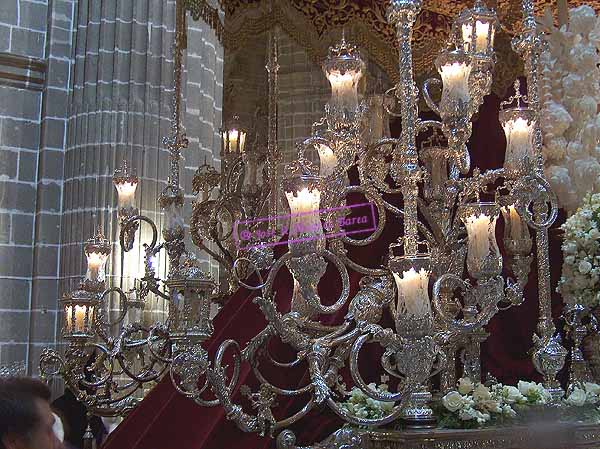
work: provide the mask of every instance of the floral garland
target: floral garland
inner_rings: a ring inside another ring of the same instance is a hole
[[[359,418],[368,419],[379,419],[391,412],[395,404],[396,403],[390,402],[378,401],[366,396],[359,388],[355,387],[347,394],[350,397],[344,402],[340,404],[343,409],[350,414]],[[381,392],[388,392],[388,386],[385,382],[378,386],[374,383],[370,383],[369,387],[373,390]]]
[[[592,308],[600,304],[600,194],[589,194],[585,196],[582,206],[561,226],[565,233],[562,246],[563,258],[562,275],[558,285],[557,290],[562,296],[565,303],[571,305],[575,303]]]
[[[546,32],[547,49],[541,54],[541,125],[544,141],[543,151],[546,175],[559,200],[560,206],[568,211],[575,211],[586,192],[600,189],[600,115],[597,111],[597,106],[600,102],[600,56],[598,52],[600,48],[600,20],[590,6],[584,5],[569,10],[569,23],[558,28],[554,26],[552,15],[549,8],[541,22]]]
[[[543,407],[551,402],[552,396],[541,384],[533,382],[519,381],[517,387],[496,383],[488,387],[480,383],[473,383],[469,378],[463,378],[459,380],[457,391],[451,391],[445,395],[435,409],[439,420],[439,426],[446,428],[475,428],[487,425],[497,425],[540,414]],[[560,407],[554,409],[559,419],[573,421],[587,421],[600,422],[600,385],[592,383],[584,383],[574,387],[568,395],[559,403]]]

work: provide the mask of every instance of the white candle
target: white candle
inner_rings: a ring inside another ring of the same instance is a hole
[[[358,97],[357,84],[360,74],[353,71],[348,71],[343,74],[339,72],[335,72],[329,73],[328,77],[332,90],[332,94],[330,102],[331,107],[339,109],[344,109],[352,111],[358,107]]]
[[[237,152],[242,153],[244,152],[245,144],[246,133],[243,131],[239,131],[235,129],[223,132],[223,137],[224,141],[228,147],[226,147],[229,152]]]
[[[431,307],[429,299],[428,286],[430,272],[422,268],[417,272],[413,267],[411,269],[402,273],[402,277],[395,273],[393,273],[398,291],[398,300],[397,307],[398,313],[404,312],[408,315],[421,318],[431,313]]]
[[[320,163],[320,175],[324,177],[331,175],[334,171],[338,163],[337,158],[332,149],[328,146],[320,143],[317,147]]]
[[[118,182],[115,186],[118,196],[118,205],[120,209],[126,208],[130,208],[134,207],[135,199],[135,194],[137,186],[137,182]]]
[[[524,229],[523,225],[522,220],[514,205],[510,205],[510,206],[502,208],[503,216],[504,214],[506,232],[505,233],[506,238],[513,240],[520,240],[524,238]]]
[[[533,154],[533,124],[518,116],[517,118],[506,121],[503,125],[507,142],[504,167],[508,169],[517,168],[521,167],[526,157],[532,158]]]
[[[310,190],[306,187],[296,193],[286,192],[286,196],[290,207],[290,236],[305,233],[315,234],[322,233],[322,226],[320,220],[319,210],[320,198],[320,193],[318,189],[314,189]]]
[[[468,103],[470,99],[468,80],[471,70],[471,65],[466,63],[458,62],[454,62],[452,63],[447,63],[440,68],[440,74],[443,82],[442,101],[442,108],[452,102],[459,101],[464,103]]]
[[[166,224],[166,229],[169,231],[176,231],[180,228],[184,228],[184,221],[182,211],[182,207],[178,205],[173,201],[165,208]]]
[[[66,326],[68,332],[85,332],[85,324],[86,306],[75,306],[75,320],[73,323],[73,306],[66,306]],[[93,306],[90,306],[89,308],[90,318],[90,322],[93,314]]]
[[[468,258],[471,262],[470,265],[477,270],[482,268],[488,255],[492,251],[496,257],[501,258],[500,253],[496,242],[495,233],[496,218],[482,213],[481,214],[468,216],[464,220],[468,235]]]
[[[488,47],[488,41],[487,41],[490,23],[478,21],[476,23],[476,35],[475,52],[485,52]],[[470,48],[472,41],[472,25],[468,24],[464,24],[462,27],[462,33],[464,45],[464,50],[468,52],[473,49]],[[490,41],[490,45],[493,46],[493,29],[492,34]]]
[[[99,252],[90,252],[86,254],[87,262],[87,269],[86,278],[91,281],[100,282],[105,281],[105,265],[108,257],[106,254]]]

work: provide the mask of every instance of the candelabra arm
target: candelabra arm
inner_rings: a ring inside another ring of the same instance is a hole
[[[441,114],[439,106],[435,103],[431,97],[430,92],[430,86],[437,85],[441,85],[441,80],[434,78],[430,78],[425,81],[423,85],[423,96],[426,103],[429,108],[435,113],[439,116]]]

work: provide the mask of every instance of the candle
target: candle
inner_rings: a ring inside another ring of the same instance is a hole
[[[86,306],[82,306],[74,305],[74,315],[73,312],[73,306],[66,306],[66,323],[67,331],[72,333],[75,332],[85,332],[85,326]],[[93,314],[93,306],[89,306],[89,310],[90,318]]]
[[[476,30],[475,52],[483,53],[487,51],[488,47],[488,35],[490,28],[490,24],[486,22],[476,21]],[[464,50],[467,52],[472,51],[471,47],[472,39],[472,33],[473,29],[471,24],[464,24],[462,27],[462,34],[464,45]],[[492,27],[492,33],[490,37],[490,46],[493,46],[494,31]]]
[[[226,145],[226,149],[230,152],[237,152],[242,153],[244,152],[245,144],[246,133],[243,131],[239,131],[236,129],[231,129],[231,130],[223,132],[223,139]]]
[[[103,282],[105,279],[105,266],[108,256],[106,253],[91,251],[86,253],[87,263],[87,268],[86,279],[96,282]]]
[[[328,77],[332,90],[332,94],[330,102],[330,106],[341,109],[354,110],[358,107],[358,101],[357,82],[359,78],[356,72],[350,71],[345,73],[335,72],[330,73]]]
[[[533,124],[522,117],[513,117],[503,122],[503,126],[507,142],[504,167],[508,169],[516,169],[523,166],[523,164],[527,158],[531,159],[533,156]]]
[[[319,214],[320,194],[319,190],[315,188],[310,190],[305,186],[302,190],[297,190],[295,194],[291,192],[286,192],[286,196],[290,207],[290,236],[295,235],[299,235],[303,233],[318,234],[322,234],[322,227]]]
[[[501,257],[499,249],[496,242],[495,234],[496,216],[492,217],[493,216],[483,213],[464,216],[463,221],[466,227],[468,236],[468,250],[467,259],[469,271],[471,275],[477,278],[482,274],[488,274],[487,269],[501,270]],[[486,261],[491,252],[495,256],[496,263],[496,267],[487,266]],[[481,272],[485,269],[486,273]]]
[[[124,181],[126,182],[119,182],[115,184],[118,196],[118,203],[119,209],[129,208],[133,208],[134,204],[135,194],[137,186],[137,182]]]
[[[443,107],[457,101],[468,103],[470,99],[468,80],[471,70],[471,65],[466,62],[448,62],[440,67],[439,70],[443,83],[442,100],[442,109]]]
[[[430,272],[422,268],[417,272],[413,267],[411,269],[402,273],[402,277],[395,273],[393,273],[398,291],[398,298],[397,307],[398,313],[405,313],[410,316],[422,318],[431,313],[431,308],[428,291],[429,276]]]
[[[166,224],[166,228],[168,231],[175,232],[184,227],[184,222],[182,210],[182,206],[178,205],[176,201],[171,201],[165,208]]]
[[[505,234],[506,238],[513,240],[521,240],[524,236],[524,229],[523,225],[522,220],[514,205],[509,205],[511,206],[501,208],[503,213],[505,221]]]
[[[325,177],[331,175],[334,171],[338,163],[337,157],[329,146],[322,144],[317,145],[317,150],[319,154],[320,164],[320,176]]]

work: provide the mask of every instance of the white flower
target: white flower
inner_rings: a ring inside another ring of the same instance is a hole
[[[442,404],[451,412],[455,412],[463,408],[464,404],[464,400],[462,395],[458,392],[452,391],[445,395],[442,399]]]
[[[516,416],[516,412],[514,410],[510,405],[506,404],[502,406],[502,414],[507,417],[512,418]]]
[[[576,8],[571,8],[569,12],[569,31],[580,34],[587,35],[596,27],[596,16],[593,8],[587,5],[583,5]]]
[[[504,386],[501,393],[504,400],[507,404],[522,403],[526,401],[526,399],[521,393],[517,387],[511,386]]]
[[[473,396],[474,400],[478,402],[490,399],[491,395],[490,396],[490,391],[486,386],[482,384],[478,384],[475,388],[473,392]]]
[[[487,413],[483,413],[477,410],[470,407],[466,407],[459,412],[459,418],[464,421],[475,420],[480,424],[484,423],[490,419],[490,415]]]
[[[578,406],[576,407],[583,406],[586,402],[586,392],[582,389],[576,387],[573,390],[566,400],[565,402],[569,405],[574,406]]]
[[[534,382],[518,381],[518,389],[522,395],[526,397],[529,402],[540,404],[544,404],[548,402],[551,397],[550,393],[540,384]]]
[[[585,260],[582,261],[581,260],[578,266],[579,272],[583,274],[586,274],[590,272],[592,268],[592,264],[589,262]]]
[[[468,394],[473,391],[474,387],[474,385],[472,381],[467,377],[468,378],[463,378],[459,379],[458,384],[458,390],[461,394],[465,395]]]
[[[584,388],[587,393],[589,393],[593,394],[597,396],[600,396],[600,385],[599,385],[595,383],[585,382],[584,384]]]

